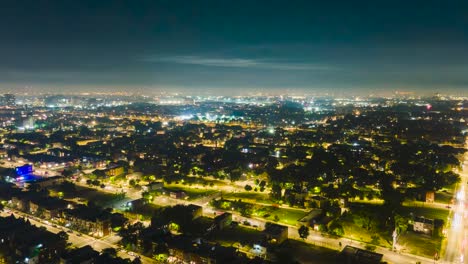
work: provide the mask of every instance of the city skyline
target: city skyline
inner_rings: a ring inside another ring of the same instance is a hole
[[[296,1],[287,5],[280,1],[258,2],[238,1],[234,2],[204,1],[191,3],[172,1],[117,2],[113,1],[47,2],[26,1],[22,3],[6,4],[1,12],[0,75],[0,91],[18,93],[61,92],[183,92],[189,94],[215,94],[270,93],[352,95],[388,95],[400,91],[410,91],[417,95],[430,95],[438,92],[448,94],[467,95],[468,41],[465,31],[468,22],[463,13],[467,4],[461,1],[442,3],[435,1],[395,1],[385,4],[368,1],[327,3],[311,1]]]

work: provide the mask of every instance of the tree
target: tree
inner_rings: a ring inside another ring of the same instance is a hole
[[[68,194],[74,193],[76,190],[76,185],[73,183],[68,181],[64,181],[64,182],[60,184],[60,187],[62,191]]]
[[[308,235],[309,237],[310,232],[308,227],[304,225],[302,225],[298,230],[299,235],[303,240],[307,239]]]
[[[135,264],[141,264],[142,262],[140,258],[141,257],[137,257],[130,263]]]
[[[274,215],[274,219],[272,219],[276,222],[277,222],[281,219],[277,216],[279,215]]]
[[[58,233],[57,234],[62,240],[67,241],[69,237],[69,236],[66,232],[62,231],[61,231]]]
[[[338,236],[343,236],[344,234],[344,230],[341,224],[340,224],[335,220],[334,220],[330,222],[328,226],[329,233]]]
[[[102,250],[102,254],[106,254],[112,257],[116,257],[117,256],[117,252],[115,248],[106,248]]]
[[[273,184],[271,189],[271,193],[270,194],[272,198],[277,199],[281,199],[282,193],[282,189],[280,185],[278,184]]]
[[[131,179],[129,180],[129,184],[131,187],[135,187],[136,183],[137,182],[133,179]]]
[[[235,169],[231,171],[229,175],[230,177],[231,182],[234,182],[240,179],[242,175],[242,171],[239,169]]]

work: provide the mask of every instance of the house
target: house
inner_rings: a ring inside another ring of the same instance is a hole
[[[427,191],[425,195],[425,201],[428,203],[433,203],[435,200],[435,192],[433,191]]]
[[[162,182],[154,182],[147,184],[149,185],[142,186],[143,191],[161,191],[163,189],[164,185],[165,184],[161,181]]]
[[[330,203],[329,199],[326,198],[322,196],[313,196],[309,198],[309,203],[310,205],[315,205],[316,208],[324,209],[324,208],[328,207]],[[315,206],[311,206],[313,207]]]
[[[203,215],[203,211],[202,207],[197,205],[191,204],[190,204],[186,206],[187,208],[190,212],[192,216],[192,220],[196,219],[202,216]]]
[[[62,176],[54,176],[50,177],[44,178],[34,181],[33,183],[38,186],[40,190],[44,189],[51,186],[55,186],[60,184],[64,182],[65,180],[66,179]]]
[[[185,192],[180,190],[176,190],[178,191],[171,191],[169,194],[170,197],[174,199],[183,199],[187,196]]]
[[[0,158],[3,159],[8,157],[8,151],[4,148],[0,148]]]
[[[265,229],[263,230],[263,234],[266,241],[270,244],[280,244],[286,240],[288,239],[288,227],[272,223],[266,223],[265,225]]]
[[[422,216],[419,216],[414,218],[413,225],[413,230],[414,232],[418,232],[430,235],[439,235],[443,226],[444,221],[440,219],[432,219],[426,218]]]
[[[21,196],[14,196],[13,198],[12,196],[11,202],[12,206],[17,209],[21,211],[29,211],[29,201],[25,199]]]
[[[0,256],[0,262],[5,263],[27,263],[31,264],[42,263],[52,263],[54,259],[59,257],[65,251],[66,240],[56,234],[50,232],[45,229],[34,226],[29,221],[22,218],[16,218],[12,215],[7,217],[0,217],[0,236],[2,244],[2,253]],[[11,258],[8,261],[5,257]]]
[[[224,213],[215,217],[214,220],[214,225],[217,229],[221,230],[231,225],[232,221],[232,214],[227,212]]]
[[[220,263],[218,264],[229,263],[246,263],[247,261],[245,254],[238,252],[237,248],[233,247],[226,247],[216,244],[208,243],[200,239],[196,239],[194,240],[184,236],[176,236],[166,242],[169,248],[169,255],[179,263],[200,263],[213,264]]]
[[[29,210],[31,214],[35,214],[40,213],[41,218],[46,219],[61,218],[62,214],[62,210],[66,209],[69,205],[69,203],[63,200],[49,197],[35,197],[29,201]]]
[[[314,228],[314,224],[318,222],[325,214],[323,210],[321,209],[312,209],[310,212],[298,221],[298,226],[304,225],[309,227]]]
[[[350,246],[346,246],[341,252],[340,255],[341,263],[346,264],[380,264],[382,260],[383,256],[384,255],[366,250],[365,250]]]
[[[122,166],[115,165],[111,165],[105,170],[105,174],[107,177],[111,177],[120,175],[124,173],[125,173],[124,167]]]
[[[132,200],[134,201],[127,202],[127,206],[130,207],[132,207],[134,209],[142,208],[144,205],[148,204],[148,200],[143,198],[139,198],[141,199]]]
[[[62,255],[60,259],[60,264],[93,264],[95,263],[95,259],[99,256],[99,252],[95,251],[91,246],[87,245],[80,248],[74,249]]]

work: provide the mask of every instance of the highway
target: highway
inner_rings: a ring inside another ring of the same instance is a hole
[[[447,241],[445,253],[443,260],[448,263],[468,263],[468,250],[467,246],[468,238],[468,211],[467,207],[468,203],[467,201],[468,193],[468,153],[465,153],[464,159],[460,173],[461,180],[458,186],[456,194],[456,203],[453,207],[451,226],[447,233]],[[468,146],[468,140],[465,145]]]

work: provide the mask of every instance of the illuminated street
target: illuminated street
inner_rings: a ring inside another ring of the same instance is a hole
[[[468,153],[465,153],[462,165],[462,170],[460,173],[461,180],[456,193],[456,203],[453,208],[453,216],[451,220],[451,225],[448,231],[447,236],[446,252],[443,260],[449,263],[468,263],[468,250],[467,246],[468,238],[468,209],[467,205],[468,185]]]

